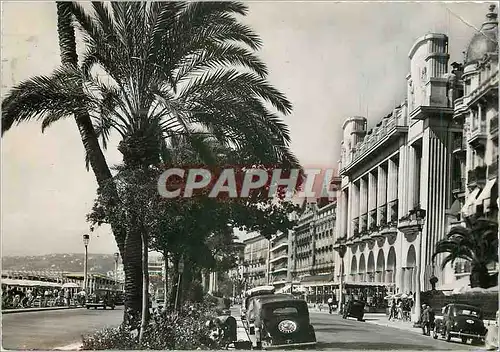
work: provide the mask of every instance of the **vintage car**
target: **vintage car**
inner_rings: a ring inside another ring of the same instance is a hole
[[[471,338],[473,343],[479,343],[484,341],[487,330],[482,319],[482,313],[480,309],[471,305],[459,304],[449,304],[442,308],[442,317],[436,316],[433,333],[433,336],[436,340],[440,334],[446,341],[450,341],[452,337],[460,338],[464,344]]]
[[[247,320],[244,324],[254,348],[273,349],[279,349],[293,347],[314,347],[316,344],[316,338],[314,329],[310,322],[307,301],[294,298],[287,295],[276,294],[257,297],[251,301],[248,309]]]
[[[115,300],[114,293],[109,290],[97,290],[89,296],[84,306],[88,309],[92,308],[96,309],[101,306],[105,310],[108,306],[112,309],[116,308],[115,307]]]
[[[274,294],[275,292],[275,287],[270,285],[268,286],[259,286],[246,291],[243,298],[242,303],[240,310],[240,314],[242,320],[246,318],[246,314],[249,301],[255,296],[264,295]]]
[[[351,300],[347,302],[343,311],[343,316],[342,314],[343,319],[347,319],[348,317],[352,317],[357,318],[358,321],[363,321],[363,319],[365,311],[365,302],[357,300]]]

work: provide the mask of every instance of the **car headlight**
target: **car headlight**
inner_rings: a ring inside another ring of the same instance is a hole
[[[297,329],[297,325],[294,321],[290,320],[282,320],[278,325],[278,330],[283,333],[292,333],[296,331]]]
[[[457,326],[458,324],[459,323],[455,321],[453,324],[453,326]]]

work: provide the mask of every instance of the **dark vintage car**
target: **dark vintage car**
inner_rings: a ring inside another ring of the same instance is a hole
[[[241,320],[246,319],[246,315],[248,306],[251,299],[257,296],[274,294],[275,292],[275,287],[270,285],[268,286],[259,286],[246,291],[243,298],[242,303],[240,310]]]
[[[314,329],[310,322],[307,302],[303,300],[287,297],[289,295],[279,295],[277,294],[258,297],[252,300],[248,308],[247,321],[245,325],[254,348],[273,349],[279,349],[293,347],[314,347],[316,344],[316,338]]]
[[[347,319],[349,317],[353,317],[357,319],[359,321],[363,321],[363,319],[365,311],[365,302],[357,300],[352,300],[348,301],[343,311],[343,319]]]
[[[112,309],[116,308],[115,307],[115,298],[114,293],[108,290],[97,290],[90,295],[87,299],[85,306],[88,310],[92,307],[96,309],[101,306],[105,310],[108,306]]]
[[[448,304],[442,309],[443,317],[436,317],[434,327],[433,336],[436,340],[440,335],[447,340],[445,341],[450,341],[452,337],[461,338],[462,343],[466,343],[470,338],[475,344],[484,341],[487,331],[484,325],[482,313],[480,309],[474,306],[462,304]]]

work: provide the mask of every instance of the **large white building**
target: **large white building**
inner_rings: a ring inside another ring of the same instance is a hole
[[[481,212],[496,218],[496,202],[498,106],[498,68],[497,17],[492,8],[480,33],[476,34],[468,47],[464,66],[453,63],[453,72],[449,72],[448,40],[447,35],[435,33],[426,35],[417,40],[409,52],[410,72],[407,76],[407,99],[368,131],[365,117],[350,117],[343,125],[342,153],[339,167],[342,180],[338,209],[338,238],[335,247],[343,256],[336,254],[336,262],[344,264],[344,281],[348,286],[364,289],[381,286],[395,292],[414,293],[419,282],[422,292],[431,289],[429,280],[434,274],[438,279],[437,289],[455,279],[449,268],[440,271],[441,255],[432,263],[436,242],[444,238],[451,222],[461,210],[463,215]],[[341,264],[336,267],[336,280],[340,282]]]

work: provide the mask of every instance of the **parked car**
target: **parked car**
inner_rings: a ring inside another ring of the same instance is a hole
[[[115,300],[113,292],[109,290],[96,290],[87,300],[85,306],[88,310],[92,307],[96,309],[101,306],[104,310],[108,307],[114,310],[115,306]]]
[[[250,302],[247,314],[247,320],[244,325],[247,331],[254,348],[273,349],[279,349],[291,347],[314,347],[316,344],[316,337],[314,329],[310,322],[307,301],[294,298],[289,295],[277,295],[258,296]]]
[[[445,341],[450,341],[452,337],[461,338],[462,343],[466,343],[471,338],[474,344],[484,342],[487,330],[482,319],[483,315],[480,309],[474,306],[462,304],[448,304],[442,309],[443,317],[436,317],[433,336],[436,340],[440,335],[447,340]]]
[[[358,321],[362,321],[364,316],[365,310],[365,302],[357,300],[352,300],[347,303],[345,308],[343,312],[343,319],[347,319],[348,317],[352,317],[357,318]]]
[[[256,296],[274,294],[275,292],[275,287],[270,285],[268,286],[259,286],[246,291],[243,298],[242,303],[240,310],[241,319],[245,319],[248,305],[250,299]]]

